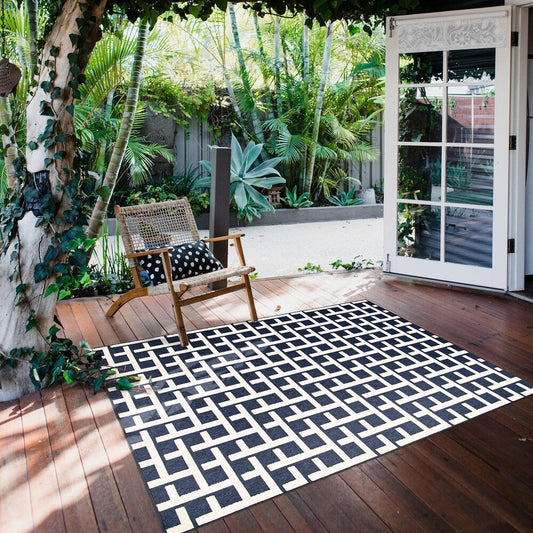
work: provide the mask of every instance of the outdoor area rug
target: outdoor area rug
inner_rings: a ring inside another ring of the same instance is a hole
[[[190,529],[380,455],[531,394],[532,386],[441,338],[366,300],[248,322],[221,326],[190,333],[190,346],[182,348],[176,335],[103,348],[106,361],[123,375],[141,376],[140,385],[129,391],[109,390],[112,402],[167,532],[176,532]]]

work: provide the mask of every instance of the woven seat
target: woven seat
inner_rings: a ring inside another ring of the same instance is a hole
[[[242,233],[202,240],[206,242],[227,241],[232,240],[241,266],[220,268],[188,277],[172,280],[172,266],[171,255],[175,247],[201,241],[192,211],[187,198],[177,200],[136,206],[115,207],[115,214],[134,282],[134,288],[119,297],[108,309],[106,316],[113,316],[120,307],[134,298],[142,296],[170,293],[181,343],[185,346],[188,342],[181,307],[241,289],[246,292],[252,321],[258,320],[249,278],[249,274],[254,271],[254,267],[246,265],[241,242]],[[164,271],[165,282],[155,285],[143,285],[141,273],[143,269],[139,261],[153,257],[159,257]],[[191,288],[218,282],[240,275],[241,281],[199,295],[184,297]]]

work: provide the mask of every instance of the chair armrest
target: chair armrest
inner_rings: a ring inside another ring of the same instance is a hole
[[[172,247],[166,247],[164,248],[156,249],[130,253],[125,255],[126,258],[132,258],[145,256],[154,254],[163,253],[167,253],[173,249]]]
[[[239,239],[245,236],[245,234],[240,233],[242,234],[234,234],[216,237],[202,239],[206,242],[214,242],[227,240],[234,239],[232,240]]]

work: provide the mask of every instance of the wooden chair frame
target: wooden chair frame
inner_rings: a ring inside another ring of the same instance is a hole
[[[136,297],[159,294],[169,292],[182,345],[187,346],[188,340],[181,307],[242,289],[246,293],[252,322],[258,320],[249,275],[255,268],[246,264],[241,241],[243,234],[238,234],[202,239],[206,242],[233,241],[240,265],[235,267],[229,267],[192,277],[172,281],[172,267],[169,252],[176,246],[201,239],[188,199],[182,199],[136,206],[114,207],[118,226],[134,281],[134,288],[119,297],[108,309],[106,316],[111,317],[125,304]],[[161,255],[166,282],[155,286],[144,286],[141,278],[141,268],[138,262],[139,257],[156,254]],[[183,298],[191,288],[218,282],[239,275],[242,281],[204,293]]]

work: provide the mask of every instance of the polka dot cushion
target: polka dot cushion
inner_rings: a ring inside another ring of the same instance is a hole
[[[201,240],[174,247],[169,253],[172,267],[172,279],[175,280],[186,278],[218,270],[224,268],[220,262],[211,252],[204,241]],[[166,282],[162,261],[160,254],[151,254],[139,258],[139,264],[142,269],[146,271],[153,285],[157,285]]]

